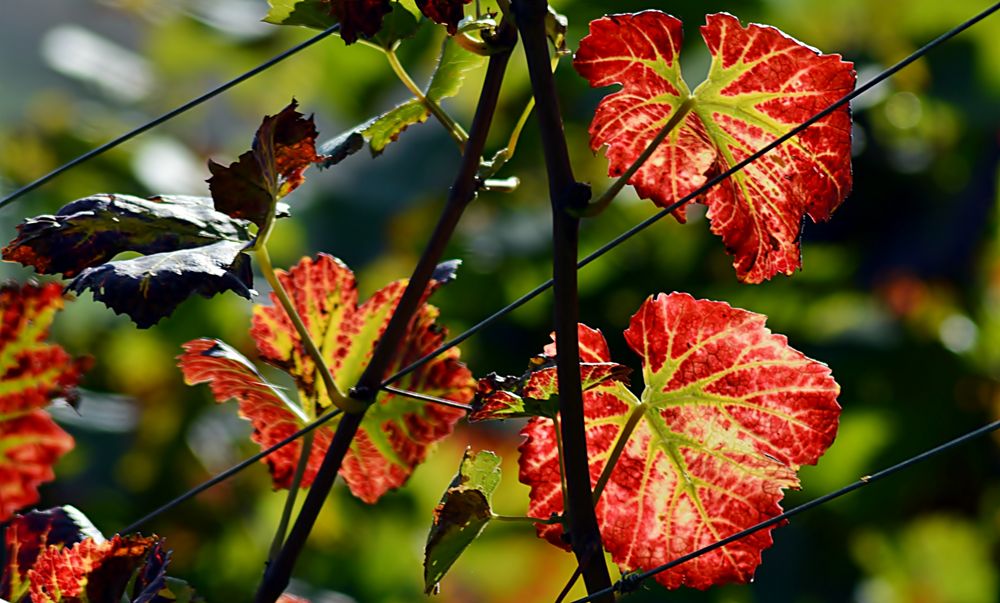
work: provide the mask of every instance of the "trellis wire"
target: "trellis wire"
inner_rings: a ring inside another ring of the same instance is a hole
[[[141,134],[178,116],[237,85],[255,76],[332,34],[340,30],[340,24],[335,24],[316,35],[268,60],[260,65],[164,114],[114,139],[79,156],[22,187],[0,200],[0,209],[28,193],[40,187],[60,175],[120,145]]]
[[[589,254],[577,263],[578,269],[584,267],[640,232],[723,181],[850,101],[864,93],[920,58],[932,49],[962,32],[1000,9],[999,1],[978,14],[931,41],[808,119],[791,130],[725,171],[710,179],[696,190],[629,229]],[[554,281],[550,278],[521,297],[473,326],[428,354],[405,367],[385,380],[383,386],[392,383],[415,370],[438,355],[455,346],[552,287]]]
[[[133,532],[146,523],[202,492],[224,481],[260,460],[326,423],[342,413],[337,409],[318,418],[309,424],[271,446],[225,470],[170,501],[118,531],[121,534]]]
[[[988,434],[1000,428],[1000,419],[956,438],[875,473],[864,477],[840,489],[814,499],[746,529],[731,535],[703,548],[682,556],[672,561],[647,571],[627,576],[610,588],[595,592],[571,603],[587,603],[607,594],[615,592],[631,592],[644,580],[766,528],[777,525],[794,516],[824,504],[960,445]]]
[[[589,254],[577,264],[582,268],[743,168],[816,122],[893,75],[926,54],[935,47],[959,34],[1000,9],[999,1],[976,15],[926,44],[782,136],[722,173],[708,181],[697,190],[636,225]],[[203,491],[227,479],[336,416],[336,412],[319,419],[271,447],[220,473],[211,479],[169,502],[123,529],[122,533],[131,531]],[[449,349],[454,347],[550,288],[553,283],[551,278],[425,356],[410,364],[383,381],[381,389],[392,392],[391,384]],[[1000,423],[993,423],[973,433],[876,474],[882,477],[948,448],[1000,427]],[[791,510],[778,517],[787,517],[822,503],[864,485],[863,480],[860,485],[856,483],[844,490],[826,496]],[[97,153],[99,148],[59,168],[43,178],[47,181]],[[336,25],[304,43],[308,45],[335,31]],[[0,207],[28,191],[17,191],[0,202]],[[138,128],[130,137],[149,129],[167,119]],[[39,186],[45,182],[37,181],[28,186]],[[757,530],[767,527],[762,524],[750,529]],[[665,571],[665,567],[650,571]],[[727,540],[716,546],[725,546]],[[298,47],[287,52],[302,50]],[[259,66],[255,72],[264,70]],[[575,603],[592,600],[588,598]],[[174,110],[175,115],[183,111]],[[674,564],[684,562],[678,559]],[[706,548],[704,552],[715,549]]]

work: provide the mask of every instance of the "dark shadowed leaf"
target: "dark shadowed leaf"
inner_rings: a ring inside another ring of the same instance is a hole
[[[115,261],[86,269],[69,283],[67,289],[80,293],[90,289],[94,297],[118,313],[127,315],[141,328],[147,328],[172,313],[177,306],[194,293],[209,297],[230,290],[247,299],[256,293],[252,290],[252,275],[249,256],[243,253],[247,243],[230,241],[221,241],[206,246],[144,256],[128,260]]]
[[[211,244],[223,240],[249,242],[251,238],[245,222],[235,220],[215,210],[211,198],[179,196],[161,196],[144,199],[127,195],[100,194],[70,202],[53,215],[44,215],[28,219],[18,227],[18,236],[3,249],[3,259],[32,266],[41,274],[62,274],[66,277],[76,276],[83,269],[107,262],[120,253],[128,251],[151,254]]]
[[[55,282],[43,286],[29,285],[8,285],[0,288],[0,375],[0,522],[8,519],[15,510],[38,502],[38,485],[53,479],[53,466],[60,457],[74,447],[74,439],[59,427],[43,409],[55,398],[64,398],[72,403],[77,398],[74,389],[89,364],[89,359],[74,359],[59,346],[45,342],[56,312],[63,307],[62,287]]]
[[[464,18],[464,5],[472,1],[470,0],[416,0],[416,4],[424,14],[426,16],[437,23],[446,25],[449,34],[454,35],[457,31],[458,22]]]
[[[238,160],[227,167],[212,161],[208,162],[212,177],[208,180],[216,210],[235,218],[249,220],[259,226],[263,224],[278,200],[297,188],[304,180],[303,172],[311,165],[321,159],[316,155],[315,142],[317,133],[313,120],[296,111],[298,103],[294,100],[277,115],[265,116],[254,138],[251,150],[241,155]]]
[[[434,512],[434,519],[425,548],[424,570],[425,592],[429,594],[435,589],[442,578],[462,553],[480,534],[492,517],[491,498],[501,479],[500,465],[501,459],[490,451],[482,451],[472,454],[466,449],[459,470]]]
[[[372,37],[380,30],[384,16],[392,10],[390,0],[329,0],[330,10],[341,25],[340,33],[345,43],[352,44],[361,35],[368,38]]]
[[[421,23],[417,16],[399,2],[393,2],[391,10],[383,20],[381,29],[372,38],[373,42],[388,50],[393,50],[403,40],[412,37],[418,30]]]

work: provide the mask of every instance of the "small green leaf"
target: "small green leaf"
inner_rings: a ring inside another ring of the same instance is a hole
[[[417,32],[421,24],[416,15],[400,3],[393,3],[391,12],[384,17],[381,28],[378,33],[373,36],[372,41],[382,47],[388,50],[394,49],[398,42],[411,37]]]
[[[338,22],[331,13],[329,3],[322,0],[268,0],[271,8],[263,20],[268,23],[279,25],[302,26],[323,30],[325,30]]]
[[[431,113],[419,99],[413,98],[359,126],[321,145],[318,151],[322,156],[321,167],[331,167],[357,151],[367,142],[373,156],[377,156],[406,129],[412,125],[426,121]],[[449,37],[444,41],[438,63],[425,92],[426,98],[437,103],[446,98],[454,97],[460,90],[467,72],[482,65],[486,58],[465,50]]]
[[[425,549],[424,577],[425,581],[425,593],[431,593],[446,573],[462,553],[479,535],[492,517],[491,498],[500,481],[500,458],[491,451],[482,451],[472,454],[467,448],[458,472],[435,510],[435,515]]]

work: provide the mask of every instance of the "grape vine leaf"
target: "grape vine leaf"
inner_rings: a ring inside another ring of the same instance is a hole
[[[171,553],[163,547],[163,540],[155,536],[117,535],[107,541],[80,512],[71,507],[61,507],[14,517],[5,535],[6,562],[0,582],[0,595],[13,603],[81,603],[85,601],[97,601],[137,603],[160,603],[193,601],[193,591],[183,582],[165,576]]]
[[[207,297],[229,290],[249,299],[253,292],[249,258],[243,251],[251,242],[248,223],[214,210],[212,199],[186,196],[158,196],[147,199],[115,194],[98,194],[71,202],[54,215],[43,215],[25,220],[18,228],[18,236],[3,249],[3,258],[34,267],[37,272],[75,277],[66,288],[80,293],[91,288],[95,297],[119,313],[126,313],[141,329],[150,326],[171,313],[180,303],[196,292]],[[111,261],[123,251],[145,254],[137,258]]]
[[[304,171],[311,165],[321,160],[315,150],[315,141],[318,134],[312,117],[307,118],[296,110],[298,102],[294,100],[275,116],[265,116],[254,137],[252,148],[227,167],[210,160],[208,165],[212,175],[208,181],[216,210],[237,219],[249,220],[261,227],[278,201],[304,182]]]
[[[501,479],[500,458],[491,451],[480,451],[473,454],[469,448],[464,453],[458,472],[435,509],[433,523],[425,546],[424,569],[425,594],[435,591],[439,582],[462,553],[480,534],[492,517],[491,498]]]
[[[653,10],[632,14],[612,15],[593,21],[574,60],[575,69],[595,87],[622,84],[622,89],[602,99],[589,129],[594,152],[606,145],[610,176],[621,176],[672,118],[681,120],[641,168],[629,180],[639,195],[662,207],[670,205],[850,92],[857,81],[852,64],[835,55],[824,55],[771,27],[753,24],[743,28],[735,17],[724,13],[708,15],[701,32],[713,59],[706,80],[691,92],[682,77],[679,60],[682,36],[681,22],[668,14]],[[699,200],[707,205],[712,232],[721,236],[741,282],[758,283],[779,273],[790,274],[801,266],[799,240],[804,215],[815,221],[827,220],[851,190],[851,116],[846,105],[706,192]],[[686,209],[682,207],[673,213],[683,223]]]
[[[416,4],[424,15],[437,23],[446,25],[449,34],[454,35],[457,31],[458,24],[464,17],[464,5],[472,1],[470,0],[416,0]]]
[[[330,9],[329,0],[269,0],[269,10],[263,21],[277,25],[302,26],[324,30],[334,25],[338,22],[331,13]]]
[[[694,551],[780,513],[783,488],[798,488],[797,469],[803,464],[814,464],[835,438],[840,408],[835,399],[840,390],[826,366],[789,347],[784,336],[772,334],[765,326],[766,317],[714,301],[696,300],[687,294],[677,293],[648,298],[631,320],[624,338],[642,359],[645,390],[638,399],[621,381],[608,381],[584,393],[588,451],[592,484],[596,484],[630,417],[635,423],[595,508],[606,548],[624,572],[652,568]],[[702,589],[723,582],[749,582],[762,553],[773,541],[769,530],[763,530],[656,576],[668,588],[686,585]],[[531,487],[529,515],[543,518],[562,511],[558,457],[552,420],[534,417],[521,432],[527,438],[521,447],[519,480]],[[561,525],[536,525],[538,535],[564,548]],[[600,360],[609,361],[605,346],[594,346]]]
[[[267,381],[247,358],[223,342],[209,339],[197,339],[185,343],[178,364],[188,385],[207,383],[219,404],[234,399],[238,401],[240,417],[251,421],[254,430],[250,438],[264,450],[296,432],[309,421],[309,416],[279,389]],[[261,460],[268,465],[275,488],[286,488],[290,486],[302,447],[302,440],[296,440]],[[316,431],[316,437],[303,481],[305,485],[311,484],[331,439],[331,431],[321,429]]]
[[[324,156],[323,167],[335,165],[367,144],[373,157],[380,155],[389,144],[398,139],[399,135],[410,126],[427,120],[431,113],[420,99],[413,98],[319,146],[320,154]],[[460,91],[467,72],[482,65],[486,58],[464,50],[450,38],[445,38],[437,65],[425,92],[425,97],[432,102],[439,103],[444,99],[456,96]]]
[[[327,362],[338,388],[347,392],[359,379],[405,288],[405,280],[388,284],[359,306],[354,275],[341,261],[322,253],[315,259],[305,258],[288,272],[279,271],[279,278]],[[361,428],[344,460],[341,473],[354,496],[372,504],[388,490],[401,486],[427,453],[432,444],[448,435],[463,412],[457,409],[414,401],[383,391],[366,413]],[[272,296],[275,306],[255,306],[251,332],[263,360],[289,373],[297,383],[301,413],[294,413],[274,399],[259,405],[263,421],[275,420],[275,415],[263,416],[281,408],[280,421],[295,419],[295,429],[305,425],[302,416],[317,417],[332,405],[326,389],[287,314]],[[466,367],[459,362],[459,351],[454,348],[397,381],[397,387],[465,403],[472,399],[475,383]],[[435,323],[439,313],[435,307],[423,303],[407,330],[391,372],[409,364],[440,346],[446,336],[446,330]],[[316,430],[316,441],[302,485],[310,485],[339,419],[335,418]],[[446,262],[436,274],[425,296],[452,278],[455,264]],[[293,453],[277,457],[271,471],[276,475],[288,475],[295,467],[281,459],[297,459],[298,449],[292,448]],[[240,399],[242,412],[248,413],[247,395],[238,391],[243,385],[235,384],[223,395]],[[233,379],[246,378],[258,384],[257,377],[243,369],[239,376],[233,370]]]
[[[43,510],[34,510],[22,515],[15,515],[7,526],[4,536],[6,553],[4,557],[4,565],[0,574],[0,599],[17,602],[27,593],[29,588],[28,573],[40,553],[50,545],[68,547],[80,542],[89,537],[101,539],[102,536],[83,514],[73,507],[66,506]]]
[[[90,358],[74,359],[59,346],[45,341],[56,313],[64,303],[60,285],[54,283],[43,285],[7,285],[0,288],[0,411],[0,522],[8,519],[15,510],[37,502],[39,484],[53,479],[53,466],[61,456],[73,448],[74,439],[59,427],[43,409],[52,399],[63,398],[72,403],[76,400],[75,387],[90,364]]]

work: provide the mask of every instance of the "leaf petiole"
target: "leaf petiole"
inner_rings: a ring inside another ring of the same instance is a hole
[[[300,456],[286,498],[277,529],[268,554],[268,563],[272,562],[280,552],[282,548],[300,487],[311,453],[315,432],[310,430],[303,438]]]
[[[694,106],[696,99],[692,96],[688,96],[671,116],[667,122],[650,142],[644,150],[628,168],[615,181],[600,197],[590,203],[586,208],[576,213],[576,217],[593,217],[601,213],[627,184],[629,179],[640,169],[672,131],[679,125]]]
[[[384,53],[389,63],[397,77],[407,88],[442,124],[456,142],[460,149],[464,149],[468,136],[464,129],[447,114],[438,103],[429,98],[412,79],[399,60],[394,49],[386,49],[379,47]]]
[[[293,324],[302,341],[306,351],[315,364],[321,379],[326,387],[327,393],[332,403],[344,412],[353,413],[359,412],[366,408],[365,404],[344,395],[337,386],[330,372],[323,356],[310,335],[302,319],[276,274],[266,247],[266,239],[270,232],[270,222],[266,222],[266,229],[262,228],[254,247],[255,255],[260,269],[263,275],[272,288],[275,295]]]
[[[614,447],[608,457],[600,475],[593,489],[593,500],[596,505],[629,439],[634,430],[642,418],[646,407],[645,403],[640,403],[633,408],[628,417],[625,424],[616,441]]]

